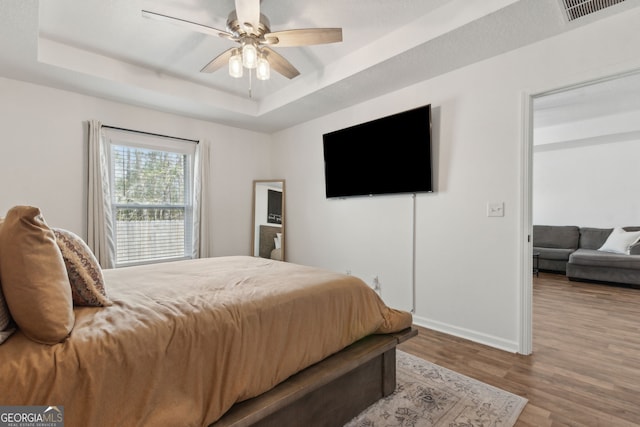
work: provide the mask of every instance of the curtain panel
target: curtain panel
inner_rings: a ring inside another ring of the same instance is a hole
[[[210,145],[208,141],[204,140],[200,140],[196,148],[195,156],[194,187],[193,234],[193,258],[203,258],[210,257],[212,252],[210,248],[209,211],[209,200],[207,196],[210,190]]]
[[[88,244],[102,267],[106,269],[115,267],[115,243],[111,203],[111,198],[108,163],[108,146],[105,142],[102,133],[102,122],[92,119],[89,123],[89,144],[88,211]]]

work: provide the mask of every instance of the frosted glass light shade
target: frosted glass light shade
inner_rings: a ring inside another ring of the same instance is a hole
[[[268,80],[270,77],[270,65],[266,58],[262,57],[260,57],[257,62],[256,77],[260,80]]]
[[[251,69],[256,68],[257,64],[258,56],[257,48],[252,44],[245,44],[242,49],[242,61],[245,68]]]
[[[239,78],[243,76],[243,68],[242,57],[239,53],[232,56],[229,60],[229,72],[230,76],[235,78]]]

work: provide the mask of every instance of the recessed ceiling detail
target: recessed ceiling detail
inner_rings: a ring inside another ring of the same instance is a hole
[[[208,35],[144,18],[140,11],[149,10],[234,34],[225,28],[231,11],[235,9],[236,0],[58,0],[54,2],[34,0],[0,0],[0,77],[24,81],[255,131],[271,133],[323,116],[536,42],[619,15],[620,25],[632,25],[639,20],[640,0],[626,1],[568,24],[560,0],[495,0],[480,2],[457,0],[404,0],[396,3],[386,0],[325,0],[321,2],[292,0],[260,1],[260,14],[268,16],[270,31],[330,27],[343,28],[344,40],[339,43],[285,47],[280,43],[269,46],[288,60],[301,74],[290,80],[272,67],[269,80],[254,82],[251,98],[247,96],[250,73],[244,70],[245,78],[230,78],[228,72],[198,72],[214,58],[230,48],[240,49],[242,45],[224,37]]]
[[[562,0],[563,7],[567,15],[568,20],[571,21],[585,16],[625,1],[626,0]]]

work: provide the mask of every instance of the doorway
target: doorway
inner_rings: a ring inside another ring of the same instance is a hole
[[[532,225],[536,223],[551,225],[572,225],[608,228],[617,225],[634,225],[640,215],[640,204],[631,195],[640,190],[640,168],[628,165],[640,156],[640,69],[536,94],[524,95],[523,206],[523,267],[520,353],[529,355],[532,351]],[[621,173],[625,176],[624,185],[620,185]]]

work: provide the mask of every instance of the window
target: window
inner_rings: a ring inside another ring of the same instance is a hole
[[[130,265],[191,258],[194,232],[193,209],[194,165],[195,143],[144,135],[122,137],[122,132],[117,132],[117,137],[109,137],[109,174],[111,207],[115,248],[115,267]]]

